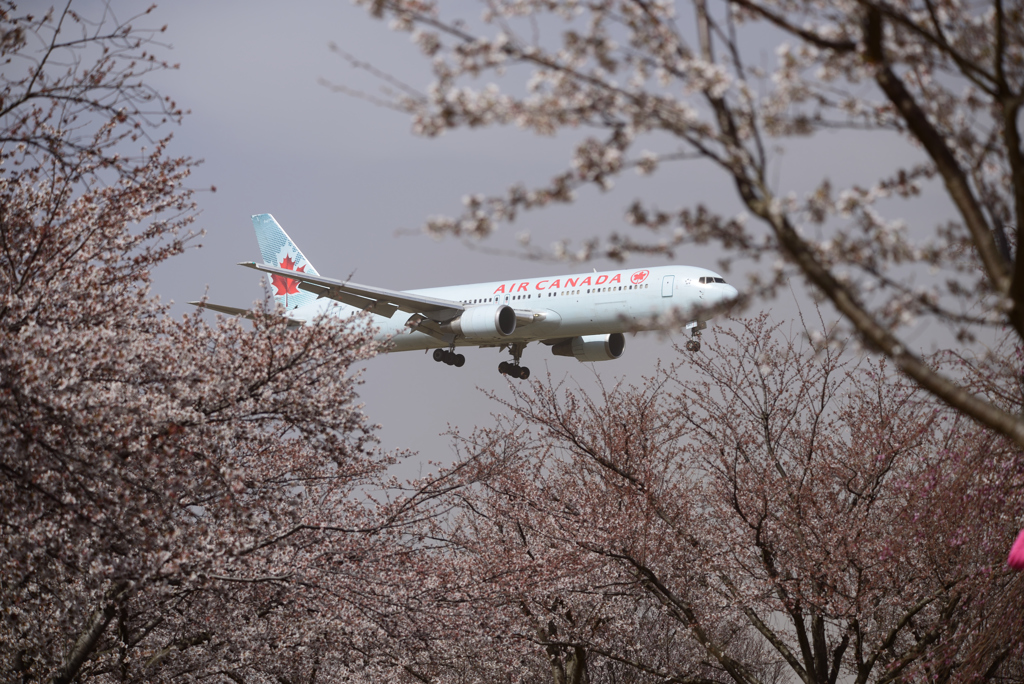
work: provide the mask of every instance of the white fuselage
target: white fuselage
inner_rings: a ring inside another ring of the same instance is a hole
[[[737,297],[737,290],[709,269],[687,266],[665,266],[649,268],[618,270],[413,290],[408,293],[453,301],[462,304],[468,311],[474,307],[504,304],[515,310],[520,323],[510,335],[470,339],[454,334],[445,340],[410,329],[406,324],[411,315],[398,310],[391,318],[374,315],[372,323],[379,328],[378,339],[391,341],[387,349],[394,351],[418,350],[454,346],[488,346],[652,329],[656,319],[676,309],[699,320],[701,310],[723,304]],[[310,320],[327,305],[335,315],[346,316],[359,312],[354,307],[322,301],[287,313],[294,318]]]

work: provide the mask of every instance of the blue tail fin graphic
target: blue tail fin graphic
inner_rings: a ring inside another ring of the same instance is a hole
[[[260,214],[251,216],[264,263],[281,268],[302,272],[314,275],[320,275],[306,258],[271,214]],[[277,302],[287,309],[294,309],[316,301],[316,295],[298,289],[298,281],[275,275],[268,275]]]

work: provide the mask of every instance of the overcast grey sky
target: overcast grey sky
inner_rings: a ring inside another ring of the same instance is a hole
[[[431,78],[407,34],[396,34],[344,0],[291,3],[177,0],[159,5],[152,23],[169,25],[170,58],[182,68],[159,79],[157,86],[193,112],[175,132],[175,151],[206,160],[193,177],[195,187],[217,186],[217,192],[198,194],[202,213],[196,227],[208,231],[202,245],[158,270],[153,288],[180,313],[208,287],[211,302],[245,306],[262,296],[259,276],[234,264],[259,257],[249,215],[272,212],[323,275],[397,289],[527,277],[579,269],[485,254],[451,241],[436,242],[422,235],[400,236],[398,230],[417,229],[430,214],[455,214],[465,193],[496,193],[515,181],[538,184],[566,167],[572,140],[541,138],[516,130],[497,129],[449,134],[435,140],[415,138],[405,116],[318,86],[320,77],[366,89],[373,85],[328,50],[331,42],[420,88]],[[416,449],[422,459],[450,461],[449,439],[440,436],[450,425],[467,431],[501,407],[484,399],[480,388],[506,397],[508,381],[495,370],[508,354],[470,349],[463,369],[437,364],[421,352],[385,355],[366,363],[361,392],[370,419],[381,424],[384,447]],[[576,205],[527,214],[489,246],[511,245],[516,232],[529,229],[539,244],[629,230],[623,219],[624,207],[641,192],[667,208],[703,201],[719,208],[738,208],[732,184],[705,166],[681,166],[650,179],[625,176],[611,193],[583,192]],[[522,361],[539,377],[549,370],[555,378],[592,386],[596,372],[608,384],[619,378],[636,383],[662,360],[677,360],[669,340],[653,333],[628,339],[623,360],[590,365],[551,355],[547,347],[531,345]],[[843,155],[847,172],[893,153],[885,141],[851,146],[839,137],[821,137],[786,159],[779,171],[806,185],[821,177],[819,169],[800,160]],[[676,255],[675,262],[716,268],[718,252],[708,249]],[[627,266],[661,265],[667,261],[634,257]],[[773,303],[780,316],[792,313],[792,302]],[[740,284],[742,273],[732,272],[729,279]]]
[[[172,260],[156,274],[154,290],[184,313],[185,302],[200,297],[208,285],[211,302],[244,306],[261,297],[259,276],[234,264],[260,258],[249,215],[272,212],[323,275],[399,289],[532,276],[565,271],[567,267],[479,253],[452,241],[436,242],[423,235],[401,236],[397,231],[417,229],[430,214],[458,212],[464,193],[497,192],[514,181],[541,182],[566,166],[569,141],[542,139],[513,129],[451,134],[431,141],[412,136],[406,116],[318,86],[319,77],[366,87],[373,86],[327,49],[331,41],[420,87],[429,82],[429,74],[406,34],[396,34],[344,0],[297,3],[205,2],[178,0],[158,6],[154,23],[167,23],[171,58],[181,69],[160,79],[159,87],[193,112],[175,132],[175,151],[206,160],[193,177],[195,187],[217,186],[217,193],[200,192],[202,247]],[[482,397],[481,389],[507,396],[507,380],[497,372],[497,364],[509,356],[493,349],[467,350],[463,369],[436,363],[420,352],[381,356],[365,364],[361,393],[368,416],[383,426],[380,434],[385,447],[417,450],[421,460],[450,461],[449,425],[468,431],[500,408]],[[538,376],[549,370],[557,377],[591,386],[595,371],[608,382],[650,373],[660,357],[674,357],[669,341],[651,334],[629,339],[623,360],[591,365],[551,355],[547,347],[531,345],[522,360]],[[545,245],[563,236],[585,236],[626,229],[622,216],[630,195],[614,193],[572,206],[528,215],[492,245],[509,244],[517,231],[530,230]]]

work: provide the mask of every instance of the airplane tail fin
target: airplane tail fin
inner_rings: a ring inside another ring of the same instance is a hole
[[[320,275],[270,213],[251,216],[264,263],[280,268],[298,271],[314,275]],[[299,289],[299,282],[279,275],[268,275],[276,301],[286,309],[294,309],[316,301],[317,296]]]

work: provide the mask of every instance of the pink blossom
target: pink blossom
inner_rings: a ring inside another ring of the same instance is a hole
[[[1024,530],[1021,530],[1016,540],[1011,548],[1009,555],[1007,559],[1007,564],[1012,568],[1016,570],[1024,570]]]

